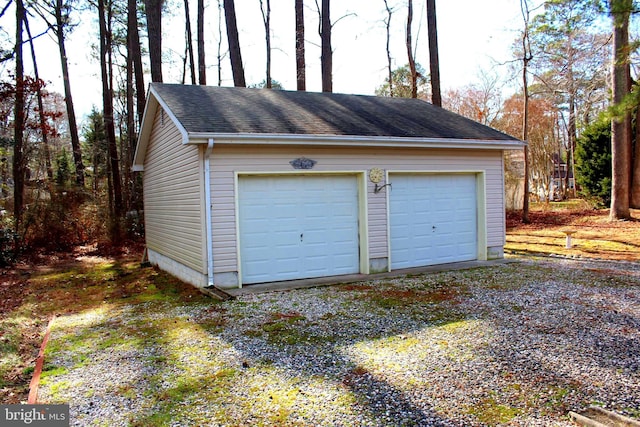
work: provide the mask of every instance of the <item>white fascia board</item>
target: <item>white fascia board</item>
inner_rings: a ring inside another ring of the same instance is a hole
[[[144,162],[146,155],[146,151],[153,126],[153,122],[158,106],[161,106],[170,119],[175,124],[181,135],[183,144],[189,143],[189,136],[185,129],[158,94],[150,83],[147,95],[147,100],[143,115],[142,124],[138,138],[132,166],[132,171],[137,172],[144,171]]]
[[[136,172],[140,171],[144,171],[144,162],[148,141],[153,123],[148,123],[148,117],[154,115],[157,106],[149,96],[150,90],[147,93],[147,102],[146,102],[141,123],[141,128],[137,139],[136,148],[132,164],[132,171]]]
[[[157,92],[151,84],[150,89],[150,93],[154,95],[154,97],[175,125],[179,131],[181,135],[183,144],[189,144],[189,134],[181,123],[176,117],[166,103]],[[206,142],[204,143],[208,143],[209,137]]]
[[[337,146],[401,147],[406,148],[470,148],[504,150],[509,149],[524,149],[526,143],[519,140],[487,140],[465,139],[430,138],[363,136],[327,135],[259,134],[237,134],[189,133],[189,142],[195,144],[207,143],[210,138],[214,138],[217,144],[224,144],[243,145],[247,144],[292,145]]]

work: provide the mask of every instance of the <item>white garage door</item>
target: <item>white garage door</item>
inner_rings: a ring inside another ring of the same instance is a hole
[[[477,221],[476,176],[469,174],[426,175],[410,175],[394,174],[389,178],[392,185],[389,197],[390,208],[391,262],[392,269],[397,269],[471,260],[477,259]]]
[[[358,211],[357,178],[348,176],[308,176],[281,176],[277,177],[249,176],[239,178],[239,222],[242,280],[245,284],[347,274],[359,272]]]

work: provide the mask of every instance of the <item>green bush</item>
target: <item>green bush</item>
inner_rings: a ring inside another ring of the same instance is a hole
[[[593,201],[602,207],[609,207],[611,200],[611,179],[612,175],[611,158],[611,121],[602,118],[589,125],[578,139],[575,153],[576,159],[576,178],[583,196]]]
[[[0,230],[0,267],[4,267],[11,264],[15,259],[15,244],[17,236],[13,229],[8,227],[2,227]]]

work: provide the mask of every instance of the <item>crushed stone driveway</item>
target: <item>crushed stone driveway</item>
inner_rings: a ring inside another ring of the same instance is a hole
[[[72,425],[273,426],[481,426],[485,425],[546,426],[572,426],[566,414],[596,404],[639,419],[640,415],[640,263],[521,258],[512,263],[460,271],[441,272],[317,288],[241,296],[233,301],[190,304],[164,301],[117,307],[58,318],[54,324],[40,401],[71,404]]]

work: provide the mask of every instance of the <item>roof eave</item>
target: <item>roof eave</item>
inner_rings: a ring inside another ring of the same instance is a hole
[[[519,150],[524,149],[526,143],[517,139],[505,140],[477,139],[438,138],[408,137],[365,136],[333,135],[310,135],[288,134],[265,134],[243,133],[232,134],[228,133],[188,132],[188,139],[190,144],[206,144],[211,138],[218,144],[248,145],[253,144],[333,146],[399,147],[404,148],[472,148],[496,150]]]
[[[147,100],[144,111],[134,157],[132,164],[132,171],[144,171],[144,165],[147,149],[153,126],[153,123],[156,113],[158,107],[162,107],[170,119],[177,127],[181,135],[183,144],[189,143],[189,137],[185,128],[175,116],[166,103],[157,92],[151,83],[147,93]]]

